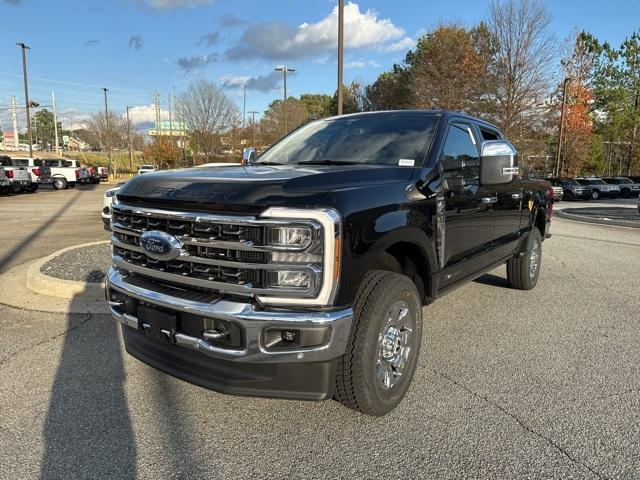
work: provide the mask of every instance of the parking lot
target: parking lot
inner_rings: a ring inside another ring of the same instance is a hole
[[[427,306],[420,363],[408,395],[398,409],[383,418],[366,418],[333,402],[309,403],[225,396],[176,380],[124,354],[117,327],[107,315],[51,313],[17,309],[0,304],[0,461],[0,478],[415,478],[638,478],[640,474],[640,432],[639,337],[640,229],[604,226],[553,218],[551,239],[544,243],[542,272],[536,289],[529,292],[508,289],[503,267]],[[0,198],[0,272],[70,245],[108,238],[99,216],[104,185]],[[635,205],[632,199],[601,204]],[[560,207],[581,205],[562,201]]]

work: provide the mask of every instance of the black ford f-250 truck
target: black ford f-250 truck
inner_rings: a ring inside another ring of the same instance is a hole
[[[224,393],[317,400],[334,398],[349,407],[370,415],[383,415],[402,401],[416,368],[423,331],[423,305],[505,262],[510,285],[523,291],[535,287],[540,270],[542,242],[548,235],[553,199],[547,182],[519,180],[516,152],[494,125],[459,113],[440,111],[401,111],[358,114],[310,122],[279,141],[248,166],[186,169],[148,174],[131,180],[119,191],[113,205],[112,226],[113,262],[106,288],[113,317],[121,323],[127,351],[144,362],[177,377]]]

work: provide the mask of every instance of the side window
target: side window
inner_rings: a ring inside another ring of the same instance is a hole
[[[492,130],[482,127],[480,127],[480,131],[483,139],[483,141],[500,140],[498,133]]]
[[[472,133],[471,128],[468,124],[460,123],[453,123],[449,128],[444,146],[442,151],[441,158],[444,159],[460,161],[467,161],[478,160],[479,156],[475,140]]]

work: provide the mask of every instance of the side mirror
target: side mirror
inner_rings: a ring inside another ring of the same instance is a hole
[[[257,156],[255,148],[251,147],[248,147],[243,149],[242,165],[251,165]]]
[[[480,185],[491,185],[509,183],[519,174],[519,168],[517,162],[517,151],[508,141],[487,141],[482,144],[482,149],[480,163]]]

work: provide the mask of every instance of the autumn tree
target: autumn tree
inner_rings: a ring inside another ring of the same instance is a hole
[[[407,75],[397,75],[398,79],[407,78],[411,91],[411,105],[416,108],[458,110],[480,113],[482,109],[479,102],[487,100],[488,79],[492,48],[490,35],[486,25],[482,24],[471,30],[454,25],[443,25],[428,33],[419,39],[415,49],[406,55]]]
[[[144,147],[143,154],[146,163],[148,163],[156,165],[162,169],[171,168],[176,168],[180,159],[181,153],[180,149],[175,144],[175,143],[164,138],[157,138],[156,140],[148,144]]]
[[[408,71],[404,68],[398,65],[394,65],[393,69],[383,73],[378,77],[374,83],[370,84],[365,87],[365,93],[367,102],[365,110],[390,110],[411,108],[412,102],[412,95]]]
[[[285,132],[284,117],[284,104],[283,100],[275,100],[269,105],[260,122],[259,128],[262,145],[271,144],[287,133],[308,121],[309,115],[301,102],[296,97],[288,97],[286,104],[287,127]]]

